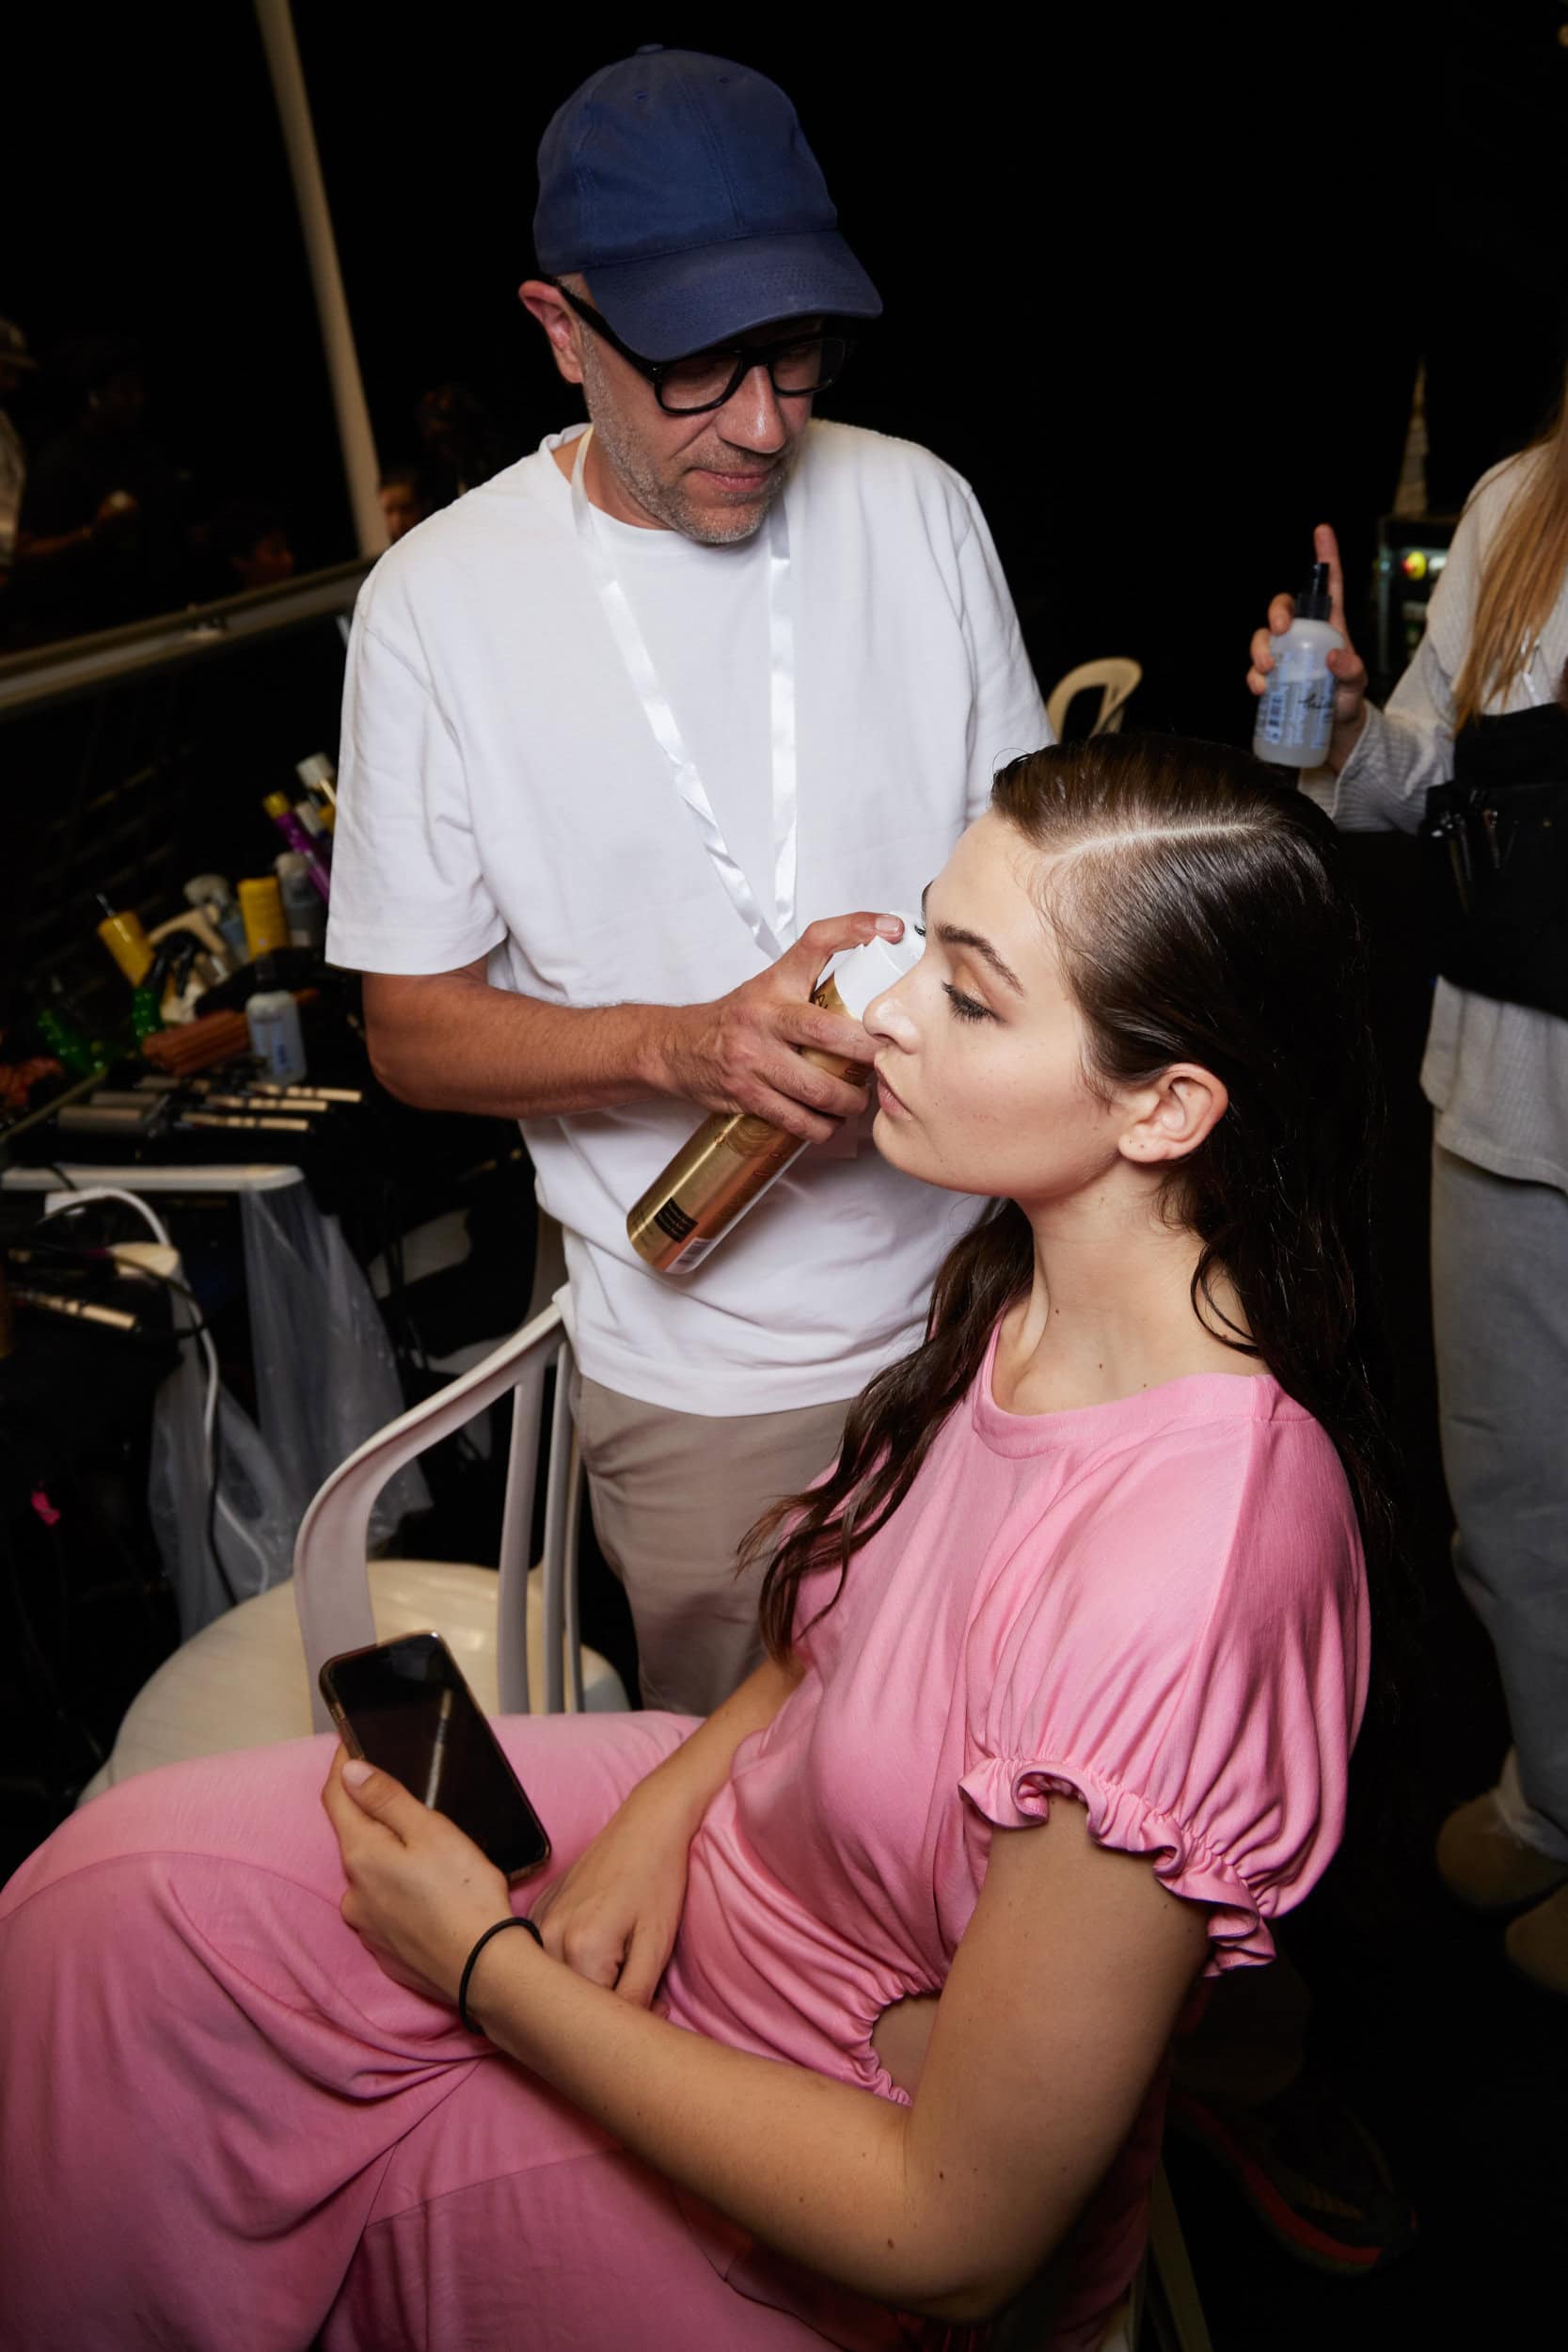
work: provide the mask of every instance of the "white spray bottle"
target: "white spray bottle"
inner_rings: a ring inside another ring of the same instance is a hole
[[[1344,637],[1328,623],[1331,607],[1326,563],[1316,563],[1297,602],[1295,615],[1288,631],[1269,639],[1275,663],[1259,703],[1253,742],[1254,756],[1291,769],[1312,769],[1323,764],[1332,734],[1336,680],[1326,662],[1329,651],[1343,648]]]

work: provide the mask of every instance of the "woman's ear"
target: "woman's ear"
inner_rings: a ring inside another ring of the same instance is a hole
[[[1129,1095],[1129,1120],[1118,1138],[1118,1148],[1123,1156],[1141,1166],[1168,1163],[1190,1155],[1208,1136],[1228,1107],[1228,1093],[1222,1081],[1199,1065],[1172,1065],[1155,1081]]]

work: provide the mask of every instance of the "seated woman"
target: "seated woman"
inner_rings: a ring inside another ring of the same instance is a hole
[[[0,1902],[6,2352],[126,2352],[159,2344],[262,2352],[719,2347],[967,2345],[1053,2256],[1055,2347],[1094,2346],[1137,2263],[1160,2126],[1164,2051],[1200,1977],[1270,1959],[1270,1920],[1301,1900],[1335,1851],[1369,1662],[1362,1538],[1383,1511],[1362,1309],[1371,1079],[1355,935],[1324,820],[1238,753],[1173,739],[1104,738],[1017,759],[928,893],[923,961],[874,1007],[881,1150],[903,1169],[960,1194],[996,1197],[944,1265],[923,1347],[871,1383],[826,1478],[765,1521],[767,1663],[706,1723],[652,1714],[506,1722],[501,1739],[555,1841],[550,1877],[516,1895],[544,1931],[489,1940],[468,1983],[472,2033],[452,2013],[467,1958],[513,1899],[475,1846],[394,1782],[312,1741],[150,1773],[87,1806],[22,1867]]]

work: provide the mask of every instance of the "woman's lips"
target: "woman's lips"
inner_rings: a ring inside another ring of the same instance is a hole
[[[877,1091],[879,1107],[891,1117],[912,1117],[908,1106],[886,1081],[879,1070],[876,1073]]]

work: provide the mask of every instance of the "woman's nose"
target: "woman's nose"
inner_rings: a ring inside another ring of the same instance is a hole
[[[915,1024],[900,994],[905,983],[901,981],[870,1003],[863,1016],[863,1025],[870,1035],[904,1050],[912,1050],[916,1041]]]

